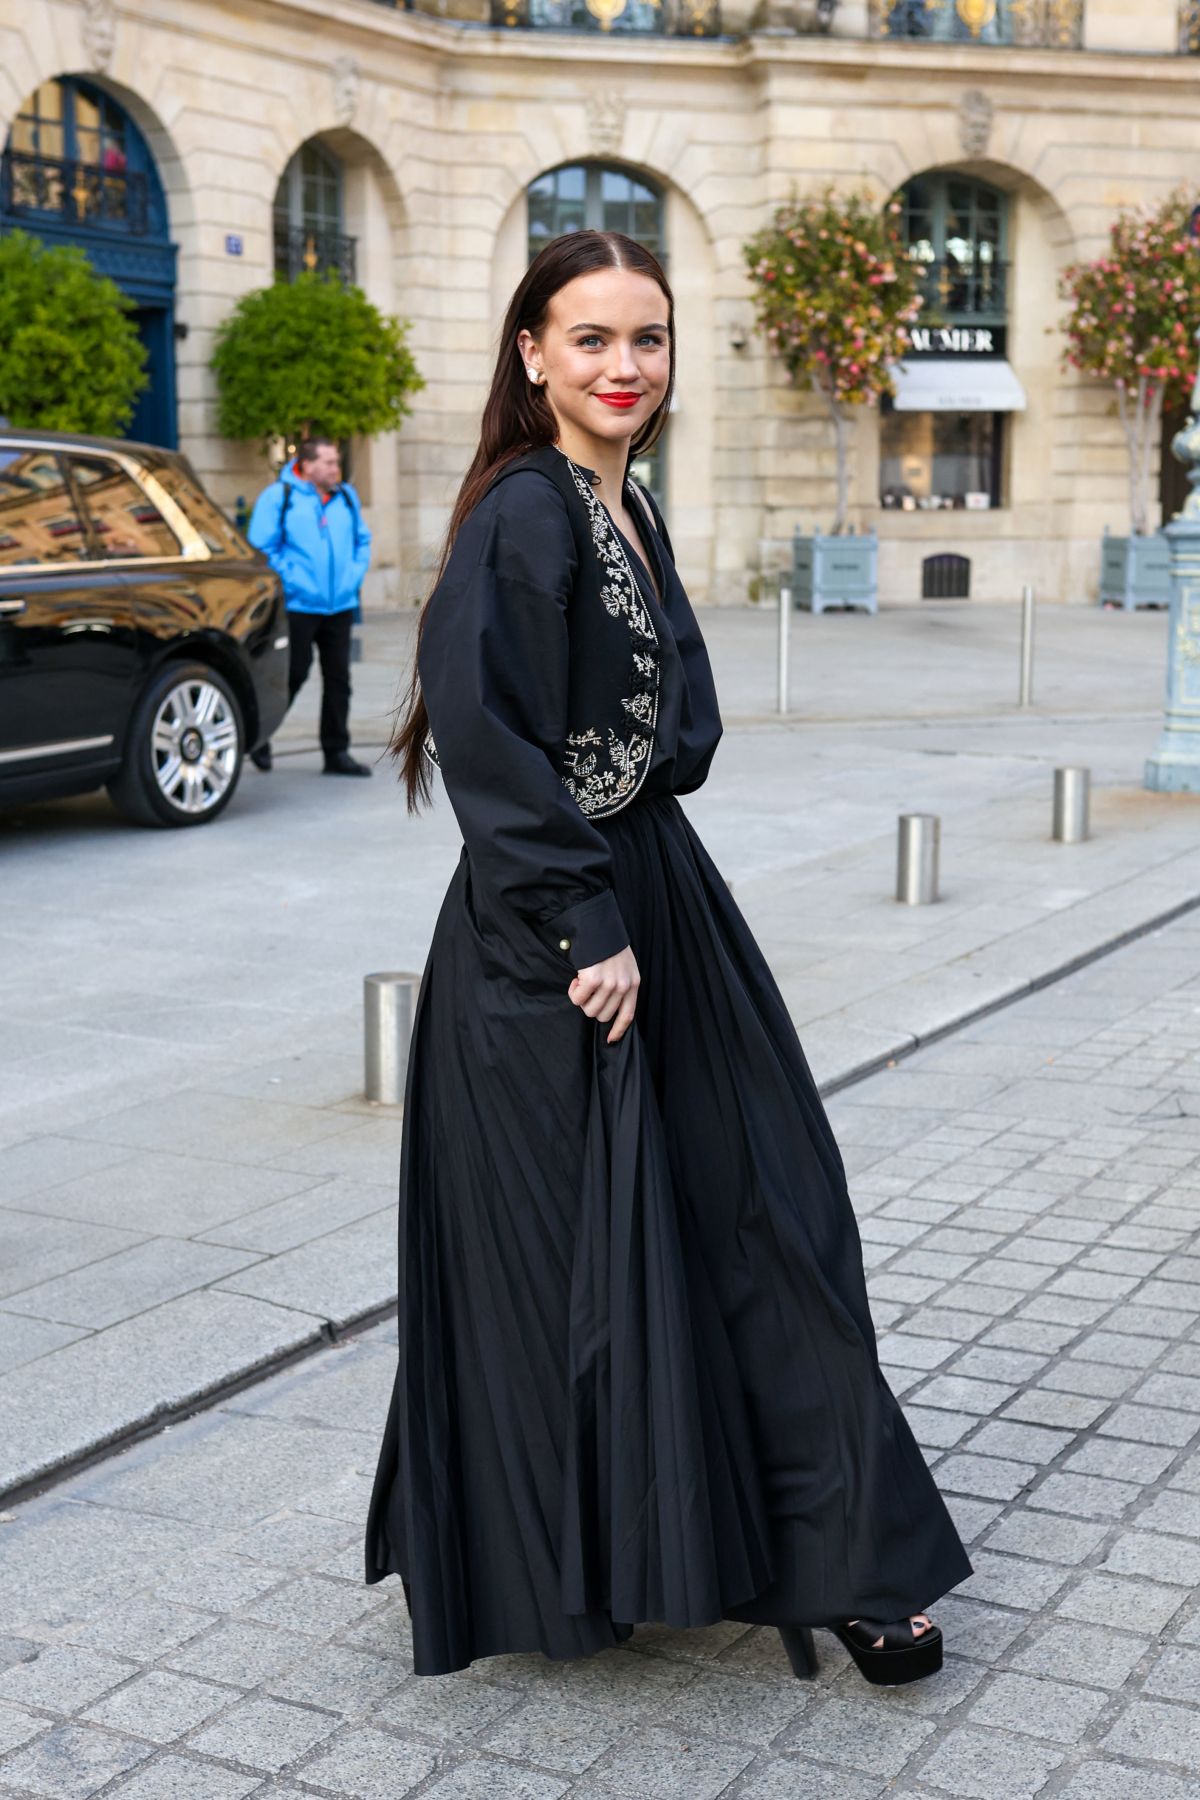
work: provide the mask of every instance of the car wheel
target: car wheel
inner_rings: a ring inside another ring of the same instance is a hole
[[[243,763],[244,733],[240,707],[227,681],[213,669],[200,663],[175,663],[161,670],[140,696],[131,720],[122,767],[108,789],[117,806],[136,823],[154,826],[189,826],[210,822],[227,806],[236,788]]]

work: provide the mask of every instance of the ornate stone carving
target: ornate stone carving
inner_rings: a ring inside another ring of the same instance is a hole
[[[958,110],[958,131],[963,154],[971,159],[985,156],[990,141],[994,117],[994,107],[990,98],[982,90],[972,89],[963,93]]]
[[[612,91],[603,91],[591,96],[587,103],[588,130],[591,149],[597,154],[606,155],[617,154],[620,150],[623,136],[626,112],[626,102],[620,94]]]
[[[84,16],[82,26],[83,43],[90,67],[99,72],[108,71],[114,53],[117,21],[112,0],[84,0]]]
[[[350,54],[337,56],[332,69],[334,113],[340,125],[347,127],[352,123],[357,109],[361,86],[361,70],[357,59]]]

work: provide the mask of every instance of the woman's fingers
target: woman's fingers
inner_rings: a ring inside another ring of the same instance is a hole
[[[627,994],[618,1010],[615,1022],[605,1041],[610,1044],[617,1042],[627,1031],[635,1016],[636,998],[636,988]]]

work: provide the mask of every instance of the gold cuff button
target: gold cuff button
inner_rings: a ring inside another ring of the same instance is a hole
[[[571,940],[568,938],[561,938],[559,941],[559,948],[564,951],[570,950],[571,945]]]

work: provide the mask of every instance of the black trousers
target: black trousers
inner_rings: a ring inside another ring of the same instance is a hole
[[[319,657],[323,687],[319,729],[321,747],[326,758],[348,750],[350,742],[348,721],[351,692],[350,669],[351,637],[355,609],[349,608],[332,614],[313,614],[290,610],[288,616],[290,644],[289,673],[289,705],[308,677],[315,649]]]

